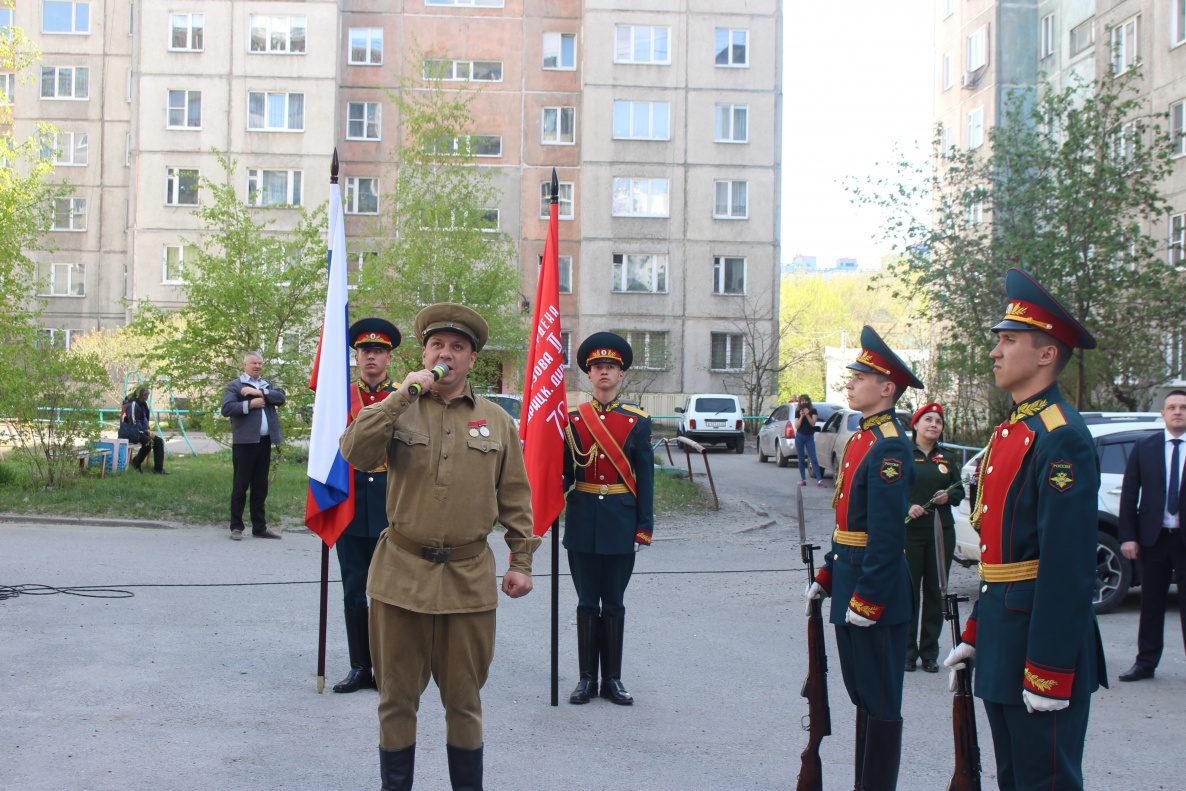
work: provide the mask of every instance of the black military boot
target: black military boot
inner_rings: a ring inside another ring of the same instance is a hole
[[[632,705],[633,699],[620,682],[624,632],[624,617],[604,617],[600,618],[601,624],[600,637],[602,682],[599,695],[618,705]]]
[[[856,711],[855,766],[855,772],[854,791],[862,791],[862,782],[866,744],[866,739],[868,719],[868,712],[858,707]]]
[[[447,744],[447,756],[450,779],[453,791],[482,791],[483,769],[483,747],[470,750],[455,747]]]
[[[411,791],[413,783],[415,744],[400,750],[390,751],[380,748],[380,766],[382,786],[380,791]]]
[[[570,704],[584,704],[597,695],[597,681],[599,650],[598,632],[599,620],[596,616],[578,616],[577,623],[578,657],[580,673],[580,679],[569,700]]]
[[[882,720],[869,716],[867,723],[867,739],[865,747],[861,791],[895,791],[899,772],[903,720]]]
[[[347,677],[333,687],[335,693],[349,693],[362,689],[374,689],[376,686],[373,675],[369,647],[368,608],[345,610],[345,618],[347,639],[351,665],[351,669]]]

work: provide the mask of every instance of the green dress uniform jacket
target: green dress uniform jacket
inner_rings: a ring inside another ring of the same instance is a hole
[[[429,614],[470,613],[496,609],[498,596],[493,551],[487,546],[476,556],[444,563],[433,562],[400,547],[392,538],[393,531],[423,547],[457,547],[485,540],[497,522],[505,527],[505,541],[511,552],[510,570],[530,575],[532,556],[541,540],[533,535],[530,490],[518,433],[509,415],[500,406],[474,395],[468,383],[463,392],[446,404],[435,391],[428,391],[410,403],[397,394],[363,409],[342,435],[339,445],[346,461],[358,468],[371,469],[387,461],[389,471],[387,497],[388,526],[378,542],[368,578],[367,593],[371,598],[414,612]]]
[[[914,443],[913,450],[916,482],[909,496],[909,505],[925,506],[936,493],[960,482],[958,455],[937,443],[928,455]],[[937,508],[943,528],[953,527],[952,509],[960,504],[964,496],[963,487],[959,486],[948,492],[948,504],[929,506],[931,512],[906,524],[908,537],[913,531],[925,529],[933,538],[934,530],[934,513]]]

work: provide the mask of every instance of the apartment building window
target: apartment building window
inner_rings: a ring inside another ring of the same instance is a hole
[[[182,51],[201,52],[204,48],[204,14],[198,13],[177,13],[170,15],[171,36],[169,49],[173,51]]]
[[[304,93],[280,93],[248,92],[248,129],[270,131],[304,131]]]
[[[89,67],[62,67],[42,66],[41,71],[40,94],[41,98],[52,99],[84,100],[89,98]]]
[[[561,338],[560,338],[562,350],[562,367],[566,369],[571,367],[571,345],[572,335],[571,331],[561,330]]]
[[[950,16],[954,13],[955,4],[955,0],[943,0],[943,18],[946,18]]]
[[[967,37],[967,71],[972,72],[984,67],[987,63],[988,26],[986,24]]]
[[[1186,0],[1173,0],[1171,11],[1171,41],[1172,45],[1176,45],[1186,43]]]
[[[614,104],[613,117],[613,135],[614,139],[669,140],[669,102],[636,102],[615,100]]]
[[[1073,57],[1081,53],[1093,45],[1095,40],[1094,33],[1094,17],[1091,17],[1071,30],[1070,37],[1070,55]]]
[[[1114,71],[1118,74],[1126,71],[1132,66],[1139,55],[1138,50],[1138,24],[1141,16],[1137,16],[1117,26],[1110,31],[1110,40],[1112,51],[1112,63]]]
[[[544,32],[543,37],[543,63],[542,68],[546,70],[575,70],[575,56],[576,38],[575,34]]]
[[[302,197],[302,170],[293,170],[248,169],[247,192],[247,205],[264,207],[279,206],[300,206]]]
[[[249,51],[254,53],[277,54],[304,54],[306,50],[307,24],[305,17],[251,15],[249,19]]]
[[[380,104],[376,102],[348,102],[348,108],[347,139],[360,140],[380,140]]]
[[[629,330],[615,329],[614,332],[627,340],[634,353],[632,368],[644,370],[669,370],[669,359],[667,349],[667,331]]]
[[[15,74],[7,73],[0,73],[0,106],[12,106],[15,87]]]
[[[664,178],[644,178],[614,177],[613,182],[611,213],[617,217],[640,217],[663,218],[669,217],[669,180]]]
[[[615,39],[614,62],[626,64],[642,64],[669,65],[671,61],[669,47],[670,27],[624,26],[615,26]]]
[[[162,284],[185,284],[185,267],[196,260],[198,252],[196,247],[192,245],[180,245],[165,245],[163,251]]]
[[[748,142],[748,105],[717,104],[715,110],[714,141],[719,142],[744,143]]]
[[[715,29],[715,66],[720,67],[748,67],[748,30]]]
[[[1054,52],[1055,47],[1054,14],[1048,14],[1040,20],[1039,40],[1040,50],[1040,59],[1044,59],[1051,56]]]
[[[348,177],[346,181],[345,210],[347,214],[378,214],[379,208],[379,178]]]
[[[166,195],[165,204],[169,206],[198,206],[199,173],[198,169],[176,168],[167,168],[166,175]]]
[[[200,129],[202,122],[202,110],[201,91],[169,90],[168,95],[167,128],[174,129]]]
[[[713,288],[712,293],[716,295],[745,295],[746,259],[742,257],[716,256],[714,260],[713,269]]]
[[[431,59],[424,62],[423,73],[424,78],[446,81],[457,81],[502,82],[503,63],[499,61],[472,61]]]
[[[719,219],[748,219],[748,185],[746,181],[714,181],[714,193],[713,216]]]
[[[983,116],[983,108],[978,108],[969,112],[967,118],[967,124],[966,147],[969,149],[975,149],[982,145],[984,139]]]
[[[941,72],[942,76],[941,83],[942,90],[950,89],[953,85],[954,79],[954,51],[949,51],[943,54]]]
[[[88,133],[64,132],[42,134],[40,144],[40,158],[44,160],[52,160],[55,166],[86,166],[88,162]]]
[[[564,220],[572,220],[574,216],[574,183],[559,182],[558,218]],[[540,219],[550,219],[551,194],[551,180],[540,182]]]
[[[42,296],[57,296],[80,297],[85,296],[85,265],[80,263],[40,263],[38,267],[38,294]]]
[[[1186,213],[1174,215],[1170,218],[1169,255],[1169,264],[1178,266],[1186,265]]]
[[[363,270],[378,260],[378,253],[375,251],[359,251],[349,253],[347,260],[347,274],[348,290],[353,290],[357,289]]]
[[[500,210],[496,208],[489,208],[487,209],[479,209],[471,213],[469,223],[471,227],[483,232],[495,232],[499,230],[500,226]]]
[[[500,8],[504,7],[504,0],[425,0],[425,6],[447,6],[468,7],[491,8]]]
[[[954,126],[945,123],[941,125],[941,151],[944,156],[951,156],[956,146]]]
[[[502,138],[498,135],[474,135],[468,137],[470,148],[470,155],[476,157],[485,157],[496,158],[502,156]]]
[[[350,28],[349,33],[350,46],[348,63],[352,65],[381,65],[383,61],[383,28]]]
[[[740,333],[730,333],[712,332],[711,337],[711,356],[710,369],[716,371],[741,371],[744,367],[744,335]]]
[[[0,29],[14,26],[14,11],[12,8],[4,7],[0,7]]]
[[[667,293],[667,278],[668,256],[664,254],[613,254],[612,292]]]
[[[61,0],[43,0],[42,33],[71,34],[88,34],[90,30],[90,2],[72,2]]]
[[[572,282],[572,256],[568,255],[562,255],[558,257],[559,293],[572,293],[571,280]],[[543,255],[538,255],[538,267],[542,267],[543,261]]]
[[[78,339],[87,333],[81,329],[51,328],[47,328],[42,330],[47,340],[47,346],[51,348],[58,348],[69,351],[73,344]]]
[[[55,201],[55,212],[52,230],[59,231],[81,232],[86,230],[86,198],[67,198]]]
[[[1186,99],[1170,106],[1170,134],[1172,142],[1172,156],[1186,156]]]
[[[543,107],[541,117],[541,142],[546,145],[570,145],[575,144],[575,107]]]

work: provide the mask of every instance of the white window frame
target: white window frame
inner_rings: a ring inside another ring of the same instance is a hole
[[[650,65],[671,65],[671,48],[672,40],[670,27],[661,26],[616,25],[614,35],[614,63],[621,64]],[[635,39],[638,32],[646,29],[650,38],[650,57],[646,59],[635,59]],[[655,55],[655,31],[663,31],[667,42],[666,58],[662,60],[657,59]],[[626,50],[621,49],[624,42],[627,46]]]
[[[573,220],[575,216],[574,182],[559,182],[558,220]],[[550,220],[551,189],[551,181],[540,181],[540,220]]]
[[[1126,20],[1110,30],[1111,61],[1112,67],[1117,74],[1126,72],[1140,55],[1139,39],[1141,14]]]
[[[954,86],[954,50],[943,53],[941,64],[941,90],[947,90]]]
[[[1069,49],[1070,57],[1074,58],[1092,47],[1095,42],[1094,16],[1093,16],[1071,29],[1069,36]],[[1086,28],[1086,40],[1083,42],[1084,34],[1084,28]],[[1078,48],[1075,44],[1079,44]]]
[[[371,250],[355,251],[348,251],[347,263],[347,290],[357,290],[362,273],[366,266],[378,259],[378,251]]]
[[[303,197],[303,171],[299,169],[267,168],[247,168],[247,184],[246,201],[248,206],[264,208],[274,208],[296,206],[302,205]],[[264,203],[264,173],[282,172],[286,174],[286,192],[284,200],[276,203]],[[297,200],[293,201],[294,196]]]
[[[0,7],[0,28],[11,27],[15,26],[15,22],[14,17],[15,13],[13,9],[4,5]]]
[[[577,54],[575,33],[544,32],[542,46],[542,70],[571,71],[576,71]],[[572,61],[570,65],[564,64],[564,44],[565,40],[571,40],[571,53]],[[549,58],[554,58],[555,65],[548,65]]]
[[[383,28],[350,28],[348,32],[347,50],[348,58],[348,65],[379,66],[383,65],[383,44],[384,32]],[[354,60],[354,43],[356,35],[365,36],[364,55],[365,60]],[[374,59],[377,52],[377,60]]]
[[[271,132],[304,133],[305,107],[305,93],[297,91],[290,92],[278,91],[248,91],[247,98],[247,127],[248,131]],[[269,126],[269,104],[273,97],[284,97],[284,126]],[[301,105],[300,128],[288,127],[291,112],[290,107],[294,96],[301,96]],[[253,126],[253,117],[251,108],[252,100],[256,96],[263,97],[262,126]]]
[[[502,151],[502,139],[501,135],[469,135],[470,157],[493,158],[501,158],[503,154]],[[496,142],[497,146],[497,153],[478,153],[476,150],[475,141],[483,141]]]
[[[1186,213],[1171,215],[1169,220],[1168,261],[1171,265],[1181,267],[1186,265]]]
[[[956,147],[955,132],[954,128],[951,124],[945,123],[941,123],[941,154],[945,156],[951,156]]]
[[[749,68],[749,30],[741,29],[716,28],[714,36],[714,67],[719,68]],[[733,61],[737,39],[739,35],[742,39],[741,43],[744,50],[744,59],[740,61]],[[725,62],[721,62],[720,38],[722,33],[726,35],[726,40],[724,52],[725,56]]]
[[[742,296],[746,295],[748,258],[741,256],[714,256],[713,263],[713,279],[712,294],[724,296]],[[737,291],[726,291],[727,273],[731,264],[735,267],[739,261],[741,269],[741,289]]]
[[[632,369],[662,371],[670,369],[670,359],[668,355],[668,346],[669,332],[665,330],[624,330],[620,329],[615,332],[626,339],[634,352]],[[651,360],[652,341],[661,341],[661,360]]]
[[[197,256],[197,246],[190,244],[178,244],[174,245],[163,245],[162,252],[162,264],[161,285],[181,285],[188,282],[184,276],[186,261]],[[174,249],[177,253],[175,271],[170,273],[169,255]],[[185,251],[190,251],[188,256]],[[170,277],[171,273],[175,277]]]
[[[435,6],[456,7],[495,8],[504,8],[504,0],[425,0],[425,6],[431,7]]]
[[[1169,111],[1169,133],[1173,147],[1171,154],[1174,158],[1186,155],[1186,99],[1171,104]]]
[[[425,80],[438,79],[443,82],[480,82],[499,83],[503,82],[504,66],[504,61],[435,59],[427,59],[423,64],[422,75]],[[496,65],[497,69],[497,78],[481,77],[475,76],[477,64],[484,64],[491,73],[495,70],[489,66]]]
[[[616,293],[649,294],[667,294],[669,287],[669,256],[665,253],[612,253],[611,282],[611,292]],[[633,263],[643,263],[650,267],[650,282],[648,288],[631,290],[629,276]],[[631,259],[646,258],[646,262],[631,261]]]
[[[558,269],[558,277],[559,293],[564,294],[572,294],[572,255],[557,255]],[[543,264],[543,255],[538,255],[537,266],[537,272]]]
[[[736,144],[748,144],[748,105],[724,104],[716,104],[714,110],[714,142]],[[745,116],[745,132],[743,137],[737,138],[737,115],[739,111]],[[726,123],[722,123],[722,119],[726,120],[728,128],[726,137],[720,136]]]
[[[1186,0],[1173,0],[1170,11],[1171,21],[1171,48],[1186,43]]]
[[[191,130],[196,131],[202,129],[202,92],[190,90],[176,90],[168,89],[167,93],[166,110],[166,128],[177,130]],[[198,106],[197,126],[189,125],[191,107],[195,101]],[[171,124],[173,111],[181,111],[183,124],[177,125]],[[178,107],[174,107],[175,94],[179,94],[184,103]]]
[[[571,330],[561,330],[560,336],[562,359],[562,368],[567,369],[571,369],[571,357],[572,335]]]
[[[51,159],[54,167],[84,167],[88,165],[89,155],[89,135],[85,132],[64,132],[59,130],[42,135],[40,156],[44,159]],[[63,157],[68,153],[69,159]]]
[[[710,332],[710,342],[709,357],[710,371],[725,372],[731,372],[744,371],[746,363],[745,359],[746,353],[743,333],[731,332]],[[723,367],[717,367],[713,358],[713,345],[718,337],[725,337],[725,358]],[[741,360],[737,361],[732,359],[737,346],[740,350]]]
[[[60,199],[55,201],[52,231],[78,233],[85,232],[87,228],[87,202],[85,198],[72,197]],[[68,219],[68,226],[57,226],[59,213],[58,207],[64,203],[69,205],[65,208]]]
[[[89,67],[55,66],[42,66],[39,88],[40,98],[50,100],[73,101],[89,101]],[[72,93],[68,95],[59,95],[57,92],[60,85],[61,73],[66,70],[70,71],[69,81]],[[48,96],[44,92],[46,71],[53,71],[53,83],[54,94]],[[80,74],[82,79],[85,95],[78,95]]]
[[[13,106],[16,80],[15,82],[15,73],[0,73],[0,106]]]
[[[634,177],[614,177],[612,182],[611,201],[611,215],[615,217],[670,218],[670,180],[666,178]],[[641,200],[644,207],[641,211],[635,210]]]
[[[983,25],[967,37],[966,68],[967,72],[973,72],[986,66],[988,62],[988,25]]]
[[[983,108],[977,108],[968,112],[967,117],[966,139],[965,144],[966,149],[971,150],[975,149],[982,145],[984,141],[984,124],[983,117],[984,113]]]
[[[64,350],[69,351],[76,338],[85,335],[88,331],[80,329],[58,328],[42,328],[41,332],[45,334],[49,337],[49,347],[52,348],[59,345],[57,338],[60,334],[64,336],[65,340],[60,345]]]
[[[714,180],[712,215],[714,219],[737,220],[748,220],[748,182],[744,180]],[[738,190],[738,184],[744,193],[744,214],[735,214],[734,199]],[[725,204],[728,208],[726,213],[718,213],[719,204],[718,197],[721,187],[725,187]]]
[[[301,16],[269,15],[265,14],[250,14],[247,29],[248,40],[247,45],[248,54],[271,55],[305,55],[308,47],[308,38],[307,17]],[[286,30],[283,34],[285,38],[282,48],[273,48],[273,24],[283,20]],[[304,29],[305,35],[300,50],[293,50],[293,32],[295,28]],[[255,49],[255,29],[263,27],[264,33],[264,45],[262,49]]]
[[[38,296],[77,298],[85,297],[85,264],[74,262],[44,262],[38,265]],[[61,292],[56,291],[59,275],[62,271],[66,284],[66,290]]]
[[[204,52],[204,13],[169,13],[169,31],[168,50],[175,52]],[[185,34],[185,46],[177,46],[175,40],[178,32],[183,30]]]
[[[165,205],[175,207],[189,207],[199,205],[198,193],[200,182],[200,176],[198,168],[166,167],[166,188]],[[192,174],[193,182],[192,192],[193,196],[193,202],[181,202],[183,179],[188,179],[188,174]]]
[[[49,35],[88,35],[91,31],[91,5],[90,1],[76,2],[69,0],[43,0],[42,4],[41,33]],[[70,6],[70,30],[47,30],[45,26],[45,13],[50,5],[57,6]],[[85,28],[80,27],[79,12],[85,9]]]
[[[951,16],[954,12],[955,6],[955,0],[944,0],[943,14],[942,15],[944,19]]]
[[[379,177],[347,177],[345,187],[344,195],[345,213],[357,215],[379,215],[379,202],[380,198],[379,185]],[[369,182],[371,186],[371,191],[374,197],[374,211],[364,211],[360,209],[360,188],[364,182]]]
[[[613,139],[628,140],[663,141],[670,141],[670,102],[658,102],[619,100],[615,100],[613,104]],[[644,111],[646,125],[650,133],[645,135],[635,135],[636,109]],[[665,117],[666,134],[659,136],[655,134],[656,120],[656,109],[661,106]],[[627,134],[619,134],[618,123],[618,115],[620,110],[624,110],[627,115]]]
[[[572,106],[546,106],[541,108],[541,145],[575,145],[576,139],[576,125],[575,114],[576,108]],[[553,115],[555,119],[553,124],[554,134],[552,139],[548,139],[548,121],[549,115]],[[563,140],[564,119],[567,115],[571,139]]]
[[[362,140],[377,141],[381,140],[381,102],[349,101],[347,105],[347,121],[346,140]],[[360,124],[362,134],[351,133]],[[355,110],[361,110],[361,117],[355,118]],[[370,134],[373,126],[374,135]]]
[[[1054,54],[1056,38],[1054,28],[1055,15],[1052,13],[1041,18],[1039,32],[1039,60],[1043,60]]]

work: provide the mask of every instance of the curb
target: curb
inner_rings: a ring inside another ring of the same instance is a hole
[[[32,515],[0,513],[0,522],[23,522],[27,523],[84,526],[130,527],[157,529],[178,529],[182,527],[179,523],[145,520],[111,519],[88,517],[75,517]]]

